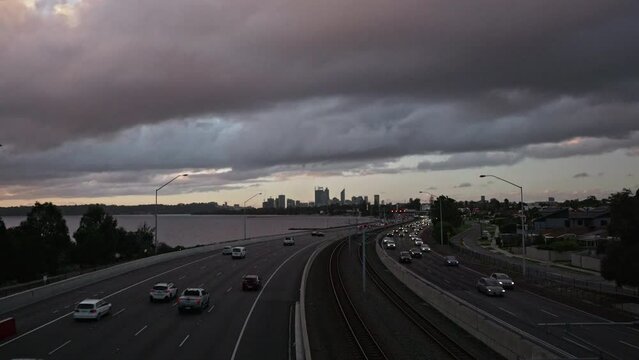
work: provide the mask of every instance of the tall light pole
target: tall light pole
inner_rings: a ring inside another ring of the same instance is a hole
[[[438,197],[440,212],[440,242],[443,247],[443,213],[442,209],[443,195],[441,195],[439,199]],[[430,195],[431,196],[435,196],[435,195],[427,191],[419,191],[419,193],[425,193]]]
[[[185,177],[189,175],[187,174],[181,174],[176,176],[166,183],[155,190],[155,212],[154,216],[155,222],[155,232],[154,230],[155,239],[154,244],[155,242],[155,252],[157,255],[158,247],[158,225],[157,221],[158,213],[158,191],[160,190],[174,181],[180,177]]]
[[[495,178],[502,181],[514,186],[520,189],[521,213],[521,225],[522,239],[521,237],[522,245],[522,274],[525,278],[526,272],[526,257],[525,234],[525,222],[523,192],[523,187],[514,183],[497,176],[493,175],[487,175],[481,174],[480,178],[490,177]]]
[[[244,240],[248,239],[247,238],[246,236],[247,232],[247,222],[246,207],[246,203],[257,196],[263,194],[260,192],[255,194],[246,200],[243,204],[244,220]]]

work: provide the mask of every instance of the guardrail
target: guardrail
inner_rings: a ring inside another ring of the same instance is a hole
[[[500,319],[433,284],[400,264],[389,256],[379,245],[380,235],[376,240],[376,252],[382,262],[391,272],[398,279],[419,296],[448,318],[453,321],[469,333],[506,358],[511,360],[526,359],[542,359],[575,358],[572,355]]]

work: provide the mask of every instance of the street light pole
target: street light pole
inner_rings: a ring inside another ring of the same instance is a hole
[[[440,243],[443,247],[443,212],[442,207],[443,195],[441,195],[438,200],[439,200],[440,220]],[[419,191],[419,193],[426,193],[432,196],[436,196],[431,193],[427,191]]]
[[[160,190],[182,176],[186,177],[189,175],[187,174],[181,174],[176,176],[166,183],[155,190],[155,209],[154,213],[155,227],[154,231],[155,239],[154,244],[155,242],[155,252],[157,255],[158,247],[158,224],[157,220],[158,216],[158,194],[159,190]]]
[[[521,239],[522,245],[522,274],[525,278],[526,272],[526,257],[525,234],[525,220],[524,205],[523,190],[523,186],[518,185],[514,183],[497,176],[493,175],[485,175],[481,174],[480,178],[488,177],[492,177],[507,183],[516,187],[520,189],[521,214],[521,229],[522,235]]]
[[[245,201],[244,201],[243,205],[244,221],[244,240],[248,239],[247,238],[246,236],[247,232],[247,222],[246,207],[246,203],[255,197],[262,194],[261,192],[255,194]]]

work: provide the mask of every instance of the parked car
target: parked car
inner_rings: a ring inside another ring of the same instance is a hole
[[[459,265],[459,261],[457,260],[455,256],[445,256],[445,264],[448,266],[457,266]]]
[[[172,283],[156,283],[152,288],[149,293],[149,298],[150,302],[159,301],[167,301],[176,297],[178,292],[178,288]]]
[[[488,278],[483,277],[485,278],[480,278],[477,282],[476,286],[478,291],[486,294],[490,296],[503,296],[506,292],[496,279]]]
[[[412,259],[410,253],[407,251],[401,251],[399,257],[399,262],[402,263],[411,263],[412,261]]]
[[[508,289],[514,289],[515,284],[513,280],[506,274],[502,273],[492,273],[489,277],[497,281],[503,288]]]
[[[392,242],[389,242],[385,243],[385,248],[388,249],[394,249],[392,250],[396,249],[396,243],[391,241]]]
[[[186,288],[182,293],[177,302],[178,311],[181,312],[189,310],[194,310],[201,311],[209,305],[210,297],[209,293],[203,288]]]
[[[325,235],[323,232],[319,231],[312,231],[311,236],[322,237],[326,236]]]
[[[431,248],[426,244],[422,244],[420,249],[421,249],[422,252],[430,252],[431,250]]]
[[[230,246],[225,246],[222,251],[222,254],[225,255],[231,255],[232,253],[232,247]]]
[[[261,281],[258,275],[245,275],[242,280],[242,289],[243,291],[252,290],[259,290],[261,286]]]
[[[423,255],[420,249],[418,248],[411,248],[409,251],[411,257],[414,258],[422,258]]]
[[[242,259],[246,257],[246,251],[245,247],[238,246],[232,248],[232,253],[231,255],[233,259]]]
[[[283,245],[286,246],[293,246],[295,243],[294,237],[292,236],[286,236],[283,241]]]
[[[89,319],[98,320],[102,317],[106,315],[110,312],[112,305],[104,300],[100,299],[85,299],[76,305],[73,314],[73,318],[76,320]]]

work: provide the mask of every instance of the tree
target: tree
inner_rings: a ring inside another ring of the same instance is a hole
[[[620,241],[610,242],[606,249],[606,255],[602,262],[601,269],[601,273],[603,277],[609,280],[615,280],[618,285],[626,285],[639,286],[639,247],[639,189],[633,196],[630,190],[625,189],[621,192],[612,194],[609,199],[610,204],[611,220],[608,228],[610,235],[619,237]]]
[[[109,263],[115,260],[118,246],[118,241],[122,236],[122,232],[117,230],[117,222],[112,216],[106,213],[104,206],[100,205],[91,205],[81,219],[79,229],[74,233],[74,237],[77,243],[76,250],[76,261],[83,264],[89,264],[93,265]]]
[[[454,199],[445,196],[441,196],[434,201],[431,207],[431,217],[433,221],[433,236],[440,241],[440,226],[441,221],[440,216],[440,201],[442,205],[443,225],[444,235],[444,239],[448,240],[448,234],[454,234],[456,228],[458,228],[463,222],[462,216]]]
[[[30,259],[39,270],[48,273],[55,273],[59,270],[60,265],[68,261],[68,253],[72,245],[69,235],[68,228],[59,208],[51,203],[47,203],[41,204],[37,202],[27,215],[27,219],[21,223],[18,233],[22,235],[20,242],[25,241],[26,250],[23,254],[28,254]],[[23,244],[14,244],[21,248]]]

